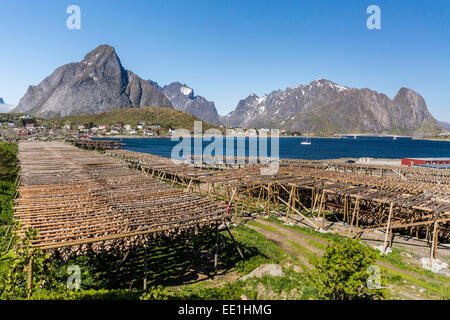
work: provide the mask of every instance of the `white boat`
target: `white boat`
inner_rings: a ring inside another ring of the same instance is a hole
[[[301,142],[301,145],[311,145],[311,142],[309,136],[305,138],[305,140]]]

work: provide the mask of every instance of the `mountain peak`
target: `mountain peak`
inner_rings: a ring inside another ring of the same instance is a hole
[[[382,133],[401,129],[411,134],[420,133],[426,123],[430,130],[439,130],[437,123],[429,112],[423,98],[417,93],[407,88],[401,88],[395,98],[391,99],[385,95],[368,89],[359,89],[343,86],[326,79],[321,78],[312,81],[307,85],[301,85],[284,90],[275,90],[259,99],[254,93],[244,100],[240,100],[235,110],[223,120],[226,126],[243,127],[256,127],[279,128],[291,131],[327,133],[359,132],[363,133],[372,132]]]
[[[214,102],[206,100],[203,96],[194,96],[194,90],[186,84],[178,82],[173,82],[168,85],[165,85],[160,91],[164,93],[168,98],[171,102],[175,109],[187,112],[192,114],[207,122],[215,124],[219,124],[220,123],[218,114],[214,104]],[[154,84],[151,85],[155,86]]]
[[[83,61],[85,63],[98,65],[103,63],[106,60],[111,58],[120,62],[120,61],[113,47],[106,44],[102,44],[97,47],[93,50],[86,54]]]
[[[0,97],[0,104],[5,104],[5,103],[2,97]]]
[[[38,115],[46,117],[52,117],[82,114],[93,114],[105,112],[117,108],[135,108],[147,106],[155,106],[172,108],[172,104],[161,92],[129,70],[124,69],[113,47],[103,44],[88,53],[81,62],[70,63],[60,67],[36,86],[30,86],[25,95],[14,110],[16,112],[29,112],[34,115]]]
[[[183,84],[179,82],[173,82],[168,85],[164,87],[164,90],[167,96],[168,95],[177,96],[176,92],[181,92],[181,94],[185,96],[189,99],[195,99],[194,91],[192,88],[185,84]],[[169,100],[171,97],[169,96]],[[167,93],[170,92],[169,94]]]

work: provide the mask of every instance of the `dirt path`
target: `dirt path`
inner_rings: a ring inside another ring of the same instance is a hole
[[[300,232],[280,226],[274,223],[269,222],[264,219],[259,218],[255,220],[261,224],[268,226],[277,228],[282,235],[285,235],[284,239],[290,238],[288,239],[307,239],[318,242],[322,244],[327,245],[329,242],[320,238],[309,235],[304,234]],[[383,261],[377,261],[377,265],[387,267],[393,270],[401,272],[417,278],[421,278],[428,279],[428,278],[415,272],[407,270],[402,269],[390,264]],[[321,255],[325,252],[317,248],[313,247],[315,252]]]
[[[307,258],[299,253],[293,246],[288,243],[286,237],[281,233],[273,231],[268,230],[251,224],[247,224],[246,226],[260,233],[267,239],[288,253],[295,257],[299,259],[301,263],[309,269],[312,269],[313,267],[309,262]]]
[[[246,226],[262,234],[262,235],[288,253],[298,258],[301,263],[309,269],[314,268],[309,262],[309,257],[304,250],[298,250],[295,244],[297,244],[314,254],[319,256],[323,255],[324,251],[311,244],[311,240],[326,246],[329,242],[321,238],[306,234],[280,225],[261,218],[258,218],[252,221],[256,224],[246,223]],[[421,288],[412,289],[406,286],[390,285],[388,287],[392,292],[396,292],[401,299],[428,299],[430,298],[418,292]],[[433,280],[421,274],[400,268],[383,261],[377,261],[377,265],[411,276],[417,279],[423,279],[426,281],[431,281]]]

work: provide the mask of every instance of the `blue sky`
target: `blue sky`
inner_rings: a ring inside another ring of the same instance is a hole
[[[225,114],[234,109],[239,100],[253,93],[261,96],[274,90],[307,83],[318,78],[326,78],[343,85],[359,88],[367,87],[386,94],[392,98],[401,87],[408,87],[418,92],[424,97],[431,112],[439,120],[450,121],[450,0],[419,1],[409,0],[372,1],[356,0],[330,1],[275,0],[269,1],[237,0],[198,0],[186,1],[164,0],[133,1],[79,0],[10,1],[0,0],[0,95],[7,103],[16,104],[30,85],[37,84],[57,67],[67,63],[82,60],[86,53],[104,42],[114,46],[125,68],[133,71],[145,79],[152,79],[162,85],[175,81],[183,82],[194,88],[195,92],[214,102],[220,114]],[[81,30],[67,30],[66,25],[66,7],[76,3],[81,9]],[[381,7],[381,30],[370,30],[366,28],[367,8],[371,3]]]

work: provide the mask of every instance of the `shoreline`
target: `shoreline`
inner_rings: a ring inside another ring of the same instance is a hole
[[[95,139],[159,139],[166,138],[170,139],[173,136],[149,136],[145,137],[143,136],[113,135],[115,136],[89,137]],[[317,137],[309,137],[311,139],[334,139],[338,140],[343,139],[354,140],[350,136],[346,136],[347,138],[332,136],[323,136]],[[449,139],[444,139],[440,140],[436,139],[421,138],[407,137],[400,137],[400,139],[420,140],[439,141],[450,141]],[[307,136],[286,136],[278,136],[278,138],[295,138],[302,139],[307,138]],[[382,137],[375,136],[371,136],[357,136],[363,138],[393,138],[389,136],[380,136]],[[210,135],[190,135],[191,138],[214,137]],[[225,136],[225,135],[221,137],[228,138],[250,138],[250,136]],[[271,138],[269,135],[267,138]]]

